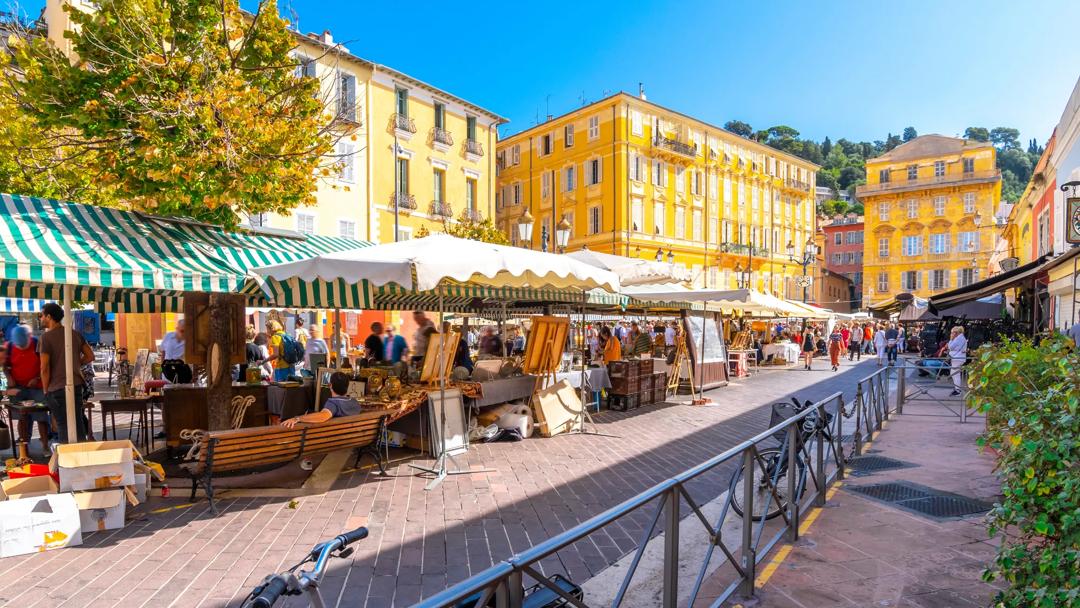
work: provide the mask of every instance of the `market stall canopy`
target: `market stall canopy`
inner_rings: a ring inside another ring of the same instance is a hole
[[[935,321],[947,317],[962,317],[973,320],[1001,319],[1004,299],[1000,293],[984,298],[968,302],[933,312],[929,307],[922,309],[922,314],[918,317],[917,321]]]
[[[911,304],[923,308],[927,305],[926,300],[915,296],[909,293],[901,293],[878,302],[867,306],[868,311],[877,318],[887,318],[894,314],[900,313],[902,309]]]
[[[798,308],[806,311],[804,315],[800,315],[804,318],[819,320],[826,320],[836,316],[834,312],[812,304],[790,300],[784,300],[788,303]]]
[[[656,284],[669,284],[690,281],[690,273],[685,267],[672,264],[597,252],[589,250],[581,250],[564,255],[580,262],[615,273],[624,287],[629,286]]]
[[[749,315],[762,316],[779,316],[802,317],[807,315],[808,311],[777,297],[751,289],[726,290],[673,288],[666,291],[639,286],[624,289],[624,293],[634,298],[652,301],[673,302],[702,302],[726,309],[739,311]]]
[[[239,292],[245,284],[249,267],[292,261],[332,251],[355,248],[366,243],[350,239],[299,235],[262,234],[252,231],[230,233],[216,227],[180,219],[164,218],[128,211],[41,198],[0,194],[0,254],[3,260],[0,296],[44,300],[60,300],[61,285],[72,286],[72,299],[100,303],[105,310],[136,312],[178,310],[183,292]],[[250,302],[256,305],[267,302],[259,293]]]
[[[932,310],[940,310],[996,294],[1008,289],[1035,279],[1040,273],[1046,270],[1042,267],[1052,258],[1051,254],[1045,254],[1037,259],[1011,270],[938,295],[932,296],[929,301]]]
[[[435,233],[427,237],[316,256],[306,260],[257,268],[252,271],[263,290],[276,303],[289,306],[319,304],[330,307],[378,308],[380,298],[392,300],[397,305],[410,298],[429,299],[435,297],[435,288],[442,287],[445,296],[453,299],[484,298],[565,300],[565,294],[576,294],[577,301],[584,301],[583,291],[599,288],[617,295],[620,287],[619,279],[614,273],[559,255],[459,238]]]

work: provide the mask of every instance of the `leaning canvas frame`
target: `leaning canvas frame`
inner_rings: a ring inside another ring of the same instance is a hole
[[[460,337],[460,332],[451,331],[446,334],[432,333],[429,338],[423,362],[423,366],[420,378],[421,382],[437,384],[448,379],[453,368],[455,355]],[[437,371],[439,360],[439,352],[440,344],[443,345],[444,368],[441,375],[437,377]]]
[[[329,379],[331,374],[338,370],[328,367],[318,367],[314,376],[315,392],[315,401],[313,411],[319,411],[322,406],[321,393],[324,386],[329,388]]]
[[[466,452],[468,448],[468,428],[461,391],[457,389],[445,389],[444,394],[444,399],[440,400],[440,394],[432,391],[429,395],[429,404],[430,408],[429,425],[432,455],[437,458],[444,453],[449,456],[453,456]],[[442,416],[444,412],[446,419],[444,436],[442,427]]]
[[[556,372],[559,368],[566,345],[569,328],[569,317],[541,316],[531,317],[531,327],[527,338],[526,351],[522,366],[525,374],[548,374]]]

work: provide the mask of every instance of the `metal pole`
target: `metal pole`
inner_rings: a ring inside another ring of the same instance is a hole
[[[896,391],[896,407],[898,415],[903,413],[903,405],[905,401],[906,384],[906,380],[904,372],[904,368],[902,365],[896,367],[897,378]]]
[[[854,448],[854,455],[861,455],[863,439],[862,432],[862,402],[861,395],[862,387],[859,383],[854,403],[855,413]]]
[[[824,455],[824,430],[827,429],[825,404],[821,404],[818,407],[817,417],[822,423],[821,429],[816,432],[815,466],[816,474],[816,494],[814,503],[818,506],[825,506],[825,494],[827,485],[825,476]],[[842,412],[838,410],[836,417],[838,420],[843,418]]]
[[[666,608],[676,608],[678,601],[679,540],[679,524],[680,498],[678,487],[673,487],[668,491],[666,499],[664,553],[664,565],[663,600],[662,605]]]
[[[342,346],[341,323],[341,313],[340,308],[335,308],[334,319],[334,335],[333,342],[335,355],[335,370],[340,370],[342,365]]]
[[[67,435],[67,443],[75,443],[79,442],[78,431],[78,417],[80,413],[76,411],[76,404],[74,378],[73,325],[74,318],[72,309],[71,286],[63,284],[62,289],[63,307],[65,311],[63,322],[65,370],[66,377],[65,384],[65,408]]]
[[[797,454],[798,450],[798,435],[801,425],[789,425],[787,439],[788,449],[787,476],[788,524],[787,537],[790,543],[798,540],[799,517],[798,482]]]
[[[750,446],[744,451],[743,474],[743,503],[741,559],[744,576],[739,586],[741,594],[745,597],[752,597],[754,593],[756,574],[756,557],[753,542],[753,533],[754,493],[754,474],[755,466],[754,447]]]
[[[804,253],[804,257],[802,267],[802,274],[804,278],[803,285],[803,303],[807,303],[808,299],[808,285],[806,282],[805,278],[807,275],[808,262]]]

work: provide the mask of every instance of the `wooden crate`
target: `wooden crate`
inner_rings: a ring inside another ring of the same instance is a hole
[[[648,405],[654,403],[654,394],[652,390],[647,391],[642,391],[639,395],[639,400],[641,405]]]
[[[614,361],[608,364],[608,372],[610,378],[623,377],[629,376],[630,368],[630,361]]]
[[[639,376],[651,376],[653,373],[654,367],[652,358],[645,358],[640,360],[639,365]]]
[[[654,386],[654,379],[652,375],[645,375],[640,377],[639,384],[639,392],[644,393],[649,392],[650,394]]]
[[[629,395],[638,393],[640,390],[640,378],[634,377],[616,376],[618,377],[611,377],[611,385],[612,383],[611,393],[619,395]]]

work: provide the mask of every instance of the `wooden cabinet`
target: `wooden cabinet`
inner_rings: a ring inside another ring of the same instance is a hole
[[[166,445],[170,448],[178,447],[184,443],[179,437],[182,429],[206,429],[208,418],[206,387],[186,386],[165,387],[163,399],[163,416]],[[233,396],[253,396],[256,401],[246,410],[242,428],[268,425],[267,398],[267,385],[257,385],[235,384],[231,387]]]

